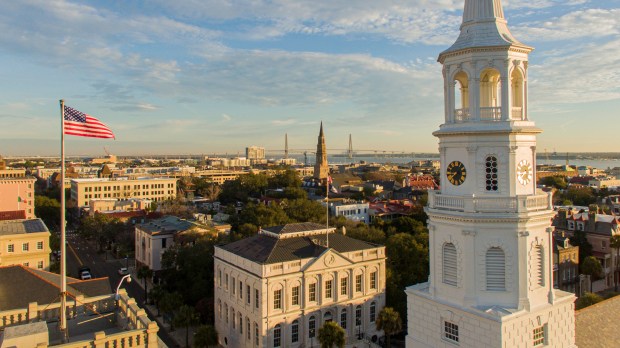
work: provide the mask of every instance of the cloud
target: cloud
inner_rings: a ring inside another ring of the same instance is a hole
[[[231,121],[232,119],[232,117],[230,115],[226,114],[222,114],[222,121],[227,122]]]
[[[159,107],[148,103],[140,103],[138,104],[134,104],[116,105],[110,108],[111,110],[120,111],[126,111],[130,112],[135,111],[154,111],[160,109]]]
[[[297,120],[290,118],[289,119],[281,120],[272,120],[271,123],[272,125],[276,126],[291,125],[297,123]]]
[[[525,41],[550,41],[571,40],[589,37],[592,38],[600,38],[620,35],[620,9],[588,9],[584,10],[579,10],[565,14],[561,16],[535,22],[525,23],[514,30],[515,34]]]

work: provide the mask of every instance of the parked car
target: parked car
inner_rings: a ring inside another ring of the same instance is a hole
[[[92,277],[89,271],[85,270],[80,273],[80,279],[83,280],[87,280],[92,279]]]
[[[122,267],[118,269],[118,273],[121,277],[122,276],[129,274],[128,268],[124,267]]]

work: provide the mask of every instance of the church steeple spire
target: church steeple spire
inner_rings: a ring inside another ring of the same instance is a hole
[[[325,138],[324,134],[322,121],[321,120],[320,131],[318,138],[316,157],[316,161],[314,171],[314,177],[322,181],[327,179],[329,172],[327,160],[327,155],[326,151]]]
[[[487,21],[491,19],[504,19],[503,9],[501,4],[501,0],[465,0],[465,5],[463,19],[463,23],[473,22],[478,21]]]

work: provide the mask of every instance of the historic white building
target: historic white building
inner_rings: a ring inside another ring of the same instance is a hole
[[[460,36],[450,48],[439,55],[439,61],[443,66],[445,101],[445,123],[433,134],[438,137],[441,160],[441,190],[429,192],[427,212],[429,219],[430,276],[428,282],[411,286],[406,290],[408,298],[408,326],[407,347],[575,347],[573,294],[553,289],[552,274],[552,231],[550,224],[553,213],[550,195],[537,191],[535,183],[536,135],[541,132],[528,117],[527,102],[528,55],[532,48],[517,41],[508,30],[500,0],[466,0]]]
[[[215,247],[214,262],[214,273],[215,326],[218,332],[220,345],[227,347],[319,347],[318,330],[326,321],[334,321],[346,330],[348,348],[366,346],[364,341],[377,342],[382,333],[376,329],[376,320],[379,312],[385,305],[385,247],[361,241],[336,233],[330,228],[328,248],[325,226],[312,223],[297,223],[261,229],[257,235],[224,245]]]

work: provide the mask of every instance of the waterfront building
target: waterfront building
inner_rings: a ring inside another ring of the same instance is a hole
[[[296,223],[261,229],[257,235],[224,245],[216,246],[214,256],[215,288],[214,292],[215,310],[215,325],[219,335],[220,345],[226,347],[319,347],[318,330],[326,321],[334,321],[344,328],[346,333],[346,347],[362,347],[365,341],[377,343],[382,333],[376,329],[376,320],[379,312],[385,305],[385,247],[361,241],[334,232],[335,229],[312,223]]]
[[[440,347],[575,347],[574,295],[553,288],[552,270],[553,230],[550,226],[553,210],[551,196],[537,189],[535,181],[536,155],[536,135],[541,132],[529,118],[527,103],[528,55],[532,48],[519,42],[509,31],[500,0],[465,0],[461,32],[456,42],[439,56],[438,61],[443,65],[445,114],[445,122],[433,134],[439,138],[441,190],[429,192],[428,198],[430,273],[428,281],[407,288],[408,324],[407,347],[423,348]]]
[[[71,179],[71,199],[76,200],[78,208],[88,206],[91,199],[113,198],[118,200],[131,198],[142,199],[146,199],[157,202],[176,198],[177,190],[177,178],[165,178],[139,178],[135,179],[121,178],[103,178],[81,179]]]

